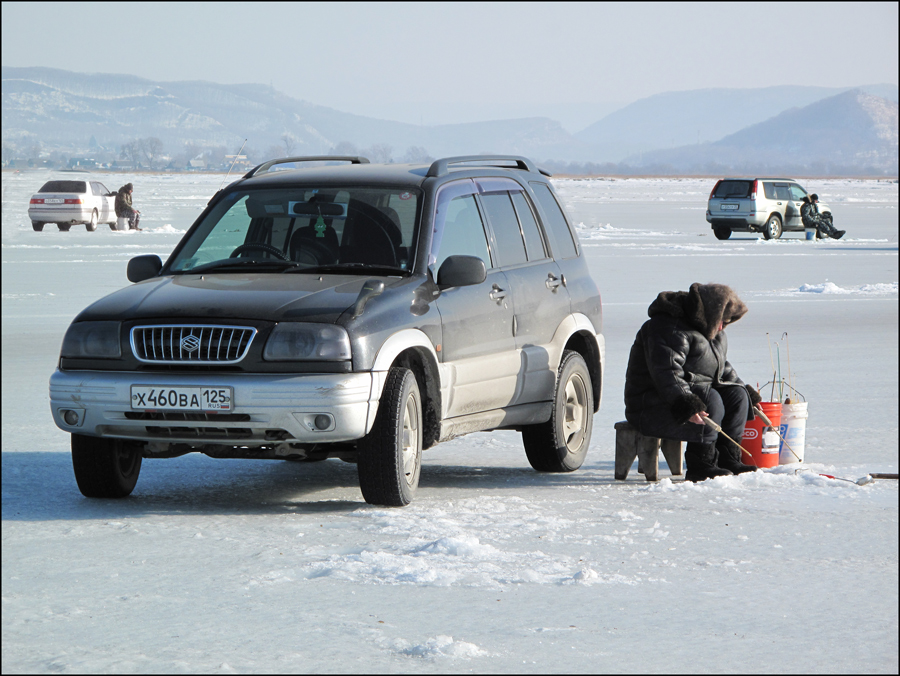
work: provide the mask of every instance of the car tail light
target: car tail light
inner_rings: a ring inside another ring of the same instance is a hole
[[[716,191],[721,183],[720,179],[715,185],[712,190],[710,194],[709,199],[713,198],[716,192]]]
[[[68,199],[65,199],[65,204],[83,204],[83,200],[80,198],[72,198]]]
[[[44,199],[42,198],[33,198],[30,200],[30,204],[44,204]]]
[[[758,181],[754,180],[751,192],[750,199],[755,201],[758,188]]]

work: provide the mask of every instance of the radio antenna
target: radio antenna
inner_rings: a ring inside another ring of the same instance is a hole
[[[248,139],[245,139],[242,145],[234,159],[231,166],[226,174],[226,176],[223,180],[222,184],[220,186],[219,190],[221,190],[225,183],[233,167],[241,153],[242,150]]]

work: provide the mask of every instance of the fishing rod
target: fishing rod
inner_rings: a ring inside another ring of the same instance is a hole
[[[733,439],[723,431],[722,427],[710,418],[708,417],[702,417],[704,423],[711,427],[716,431],[724,436],[739,448],[752,459],[752,453],[744,448],[742,445]]]
[[[763,412],[760,406],[754,406],[754,412],[761,417],[764,423],[773,429],[782,441],[788,448],[792,454],[796,457],[799,462],[802,462],[802,458],[795,452],[785,438],[781,434],[779,430]]]
[[[225,183],[238,158],[241,154],[241,152],[247,141],[245,138],[244,141],[238,152],[235,156],[231,166],[226,174],[225,178],[220,186],[219,190],[221,190]]]

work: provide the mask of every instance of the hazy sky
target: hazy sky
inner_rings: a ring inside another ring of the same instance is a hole
[[[351,112],[414,123],[435,124],[543,114],[562,121],[569,127],[585,126],[618,106],[659,92],[719,87],[747,88],[789,84],[844,86],[898,82],[898,3],[891,3],[481,3],[437,4],[419,3],[94,3],[2,2],[2,64],[10,66],[42,66],[83,72],[122,73],[159,81],[206,80],[222,83],[264,83],[293,97]]]

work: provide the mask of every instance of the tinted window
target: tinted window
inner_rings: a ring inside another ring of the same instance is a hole
[[[740,181],[730,180],[722,180],[719,184],[714,195],[717,198],[749,198],[753,182],[744,180]]]
[[[543,241],[535,218],[527,199],[522,192],[516,192],[511,194],[512,200],[518,216],[521,227],[525,240],[527,255],[530,261],[540,260],[546,257]]]
[[[554,253],[557,258],[569,258],[577,255],[576,247],[564,215],[548,185],[541,183],[530,183],[544,215],[546,228],[553,240],[555,247]]]
[[[779,200],[790,200],[790,190],[788,184],[782,183],[775,183],[775,198]]]
[[[437,271],[446,258],[453,255],[466,255],[477,256],[484,262],[487,268],[491,267],[489,252],[483,224],[474,196],[470,194],[457,197],[451,200],[446,207],[446,218],[435,258],[434,270]]]
[[[796,184],[790,184],[791,197],[793,200],[800,201],[805,197],[807,193],[803,188]]]
[[[766,199],[773,200],[775,199],[775,188],[773,183],[767,182],[762,183],[764,187],[764,191]]]
[[[49,181],[40,189],[39,193],[86,193],[86,183],[83,181],[57,180],[59,181]]]
[[[499,265],[505,266],[526,262],[526,253],[517,217],[508,193],[502,192],[482,195],[481,199],[486,211],[497,242],[497,256]]]

